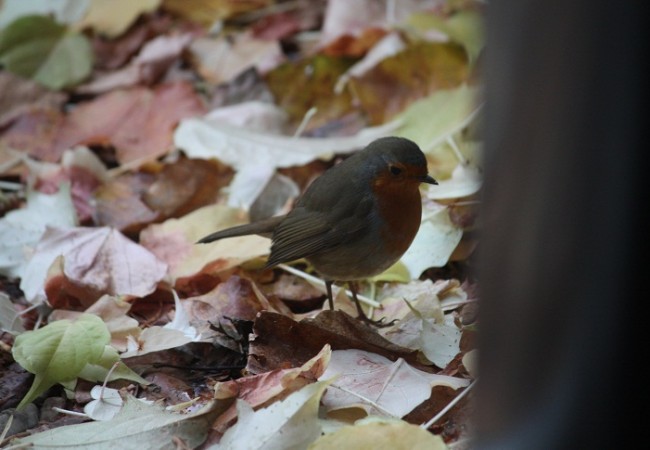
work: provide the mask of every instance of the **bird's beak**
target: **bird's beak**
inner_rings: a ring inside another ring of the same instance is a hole
[[[420,180],[421,182],[430,184],[437,185],[438,183],[434,178],[427,174],[427,175],[420,178]]]

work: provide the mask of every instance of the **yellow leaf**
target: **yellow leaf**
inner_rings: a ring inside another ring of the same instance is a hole
[[[321,437],[309,446],[309,450],[334,450],[345,448],[383,450],[383,449],[398,450],[420,449],[441,450],[448,449],[442,439],[417,426],[403,421],[369,418],[358,422],[353,426],[346,426],[335,432]]]
[[[207,26],[211,25],[216,21],[229,18],[235,15],[266,7],[272,4],[273,0],[163,0],[163,8],[172,13],[194,22]]]
[[[84,19],[77,24],[77,28],[92,28],[97,32],[112,38],[119,36],[131,26],[141,14],[153,11],[159,7],[161,0],[93,0]]]

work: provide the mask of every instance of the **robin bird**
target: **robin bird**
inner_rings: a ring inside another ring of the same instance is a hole
[[[309,186],[288,214],[218,231],[200,239],[197,243],[206,243],[225,238],[253,234],[272,237],[270,256],[264,268],[270,268],[278,264],[305,258],[325,280],[329,305],[333,310],[332,282],[337,281],[348,282],[360,319],[377,326],[385,325],[382,320],[373,322],[364,314],[356,294],[357,288],[355,281],[379,274],[395,263],[409,247],[419,228],[421,221],[421,198],[419,190],[420,183],[438,184],[428,173],[426,158],[418,146],[408,139],[397,137],[384,137],[376,140],[363,149],[326,171]]]

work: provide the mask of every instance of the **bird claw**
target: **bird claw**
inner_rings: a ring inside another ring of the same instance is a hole
[[[359,314],[358,319],[369,325],[379,328],[384,328],[392,326],[399,320],[395,319],[394,319],[388,322],[386,322],[386,318],[384,317],[378,320],[373,320],[369,318],[364,314],[364,315],[360,315]]]

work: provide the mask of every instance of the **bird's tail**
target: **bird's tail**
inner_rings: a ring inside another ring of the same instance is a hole
[[[276,226],[283,220],[285,216],[276,216],[264,220],[242,225],[229,228],[215,232],[200,239],[197,243],[203,244],[212,242],[220,239],[255,234],[267,237],[271,237]]]

